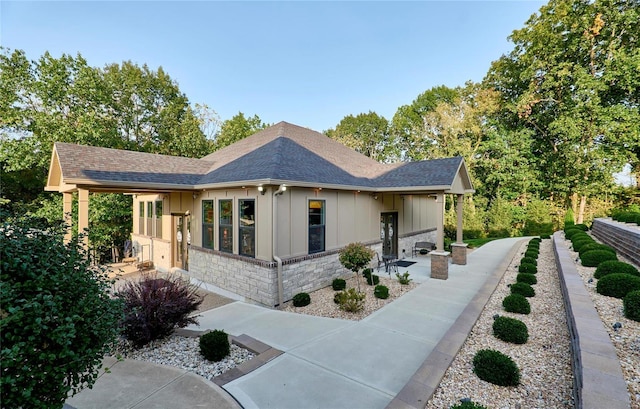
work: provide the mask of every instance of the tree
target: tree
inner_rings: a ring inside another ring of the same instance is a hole
[[[2,348],[0,352],[2,371],[0,380],[2,407],[27,408],[61,408],[70,393],[75,394],[85,387],[91,387],[98,377],[102,359],[119,335],[118,324],[122,316],[122,302],[110,294],[111,282],[103,270],[91,265],[82,247],[75,241],[68,245],[63,244],[64,228],[61,224],[46,230],[40,229],[41,221],[27,218],[10,220],[0,226],[0,332]]]
[[[395,159],[398,155],[397,147],[390,134],[389,122],[384,117],[380,116],[374,112],[369,111],[367,114],[362,113],[355,116],[351,115],[345,116],[335,128],[325,131],[325,134],[331,138],[336,140],[362,154],[380,162],[387,162]]]
[[[224,121],[220,128],[220,132],[216,137],[214,142],[216,150],[223,148],[254,134],[259,131],[268,127],[268,124],[263,123],[261,119],[256,115],[247,118],[242,112],[240,112],[230,119]]]
[[[587,198],[611,187],[613,183],[612,173],[620,170],[625,163],[639,163],[636,153],[640,142],[640,34],[640,2],[636,0],[578,0],[572,1],[552,0],[529,19],[524,28],[514,31],[510,38],[516,45],[512,52],[493,63],[485,82],[500,93],[505,112],[504,123],[513,129],[526,128],[533,134],[532,152],[537,159],[535,164],[545,176],[546,195],[557,201],[573,201],[578,223],[582,222]]]
[[[369,264],[375,252],[361,243],[350,243],[339,252],[339,260],[344,267],[354,272],[356,277],[356,281],[358,286],[358,293],[360,290],[360,285],[359,272]]]
[[[213,146],[200,129],[206,122],[205,109],[199,108],[198,117],[177,85],[161,67],[154,71],[145,65],[139,66],[129,62],[108,65],[101,69],[90,67],[81,55],[74,57],[64,54],[57,59],[46,52],[38,61],[29,61],[23,51],[3,49],[0,55],[0,163],[2,182],[2,206],[15,214],[34,214],[61,215],[61,210],[51,209],[43,211],[42,204],[61,207],[58,195],[44,192],[53,142],[64,142],[191,157],[201,157],[211,152]],[[90,215],[91,239],[98,246],[106,246],[113,242],[120,247],[131,230],[130,217],[119,218]],[[130,214],[130,199],[91,194],[92,210],[111,206],[112,215]]]

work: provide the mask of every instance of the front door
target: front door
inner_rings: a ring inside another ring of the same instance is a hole
[[[173,229],[172,240],[173,266],[184,270],[188,270],[188,246],[190,240],[189,217],[184,214],[172,214],[172,220]]]
[[[397,223],[397,218],[398,220],[397,212],[389,212],[387,213],[381,213],[380,223],[382,246],[382,252],[383,256],[391,255],[398,256]]]

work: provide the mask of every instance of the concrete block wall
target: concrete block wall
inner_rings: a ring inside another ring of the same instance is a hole
[[[635,264],[640,266],[640,227],[635,224],[617,222],[610,218],[599,218],[594,220],[592,227],[592,233],[597,239],[614,248],[625,257],[631,260]]]
[[[630,403],[627,387],[616,351],[587,291],[565,243],[564,237],[560,232],[556,232],[553,237],[553,246],[555,258],[565,305],[571,341],[572,357],[572,367],[574,375],[574,401],[576,409],[630,409]]]
[[[433,229],[426,230],[417,234],[405,235],[398,238],[399,257],[402,258],[402,251],[404,248],[406,257],[412,257],[412,250],[415,243],[419,241],[423,241],[435,243],[437,242],[437,233],[435,228]]]

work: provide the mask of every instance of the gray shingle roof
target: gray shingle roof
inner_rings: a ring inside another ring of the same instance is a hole
[[[188,189],[240,182],[272,180],[310,184],[357,187],[376,189],[385,188],[448,186],[452,184],[463,161],[460,157],[396,164],[381,164],[315,131],[284,122],[275,125],[200,159],[195,159],[61,143],[56,143],[55,150],[59,159],[64,180],[79,181],[86,180],[103,185],[129,183],[148,183],[152,185],[180,185]]]

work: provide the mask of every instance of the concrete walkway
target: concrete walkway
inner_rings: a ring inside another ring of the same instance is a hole
[[[420,286],[359,322],[310,316],[273,310],[241,302],[236,302],[202,313],[196,330],[221,329],[235,336],[246,334],[286,353],[252,372],[223,386],[233,397],[218,386],[194,374],[176,368],[131,360],[116,362],[111,358],[104,363],[112,372],[103,375],[90,390],[85,390],[67,401],[65,408],[89,409],[124,408],[204,408],[239,409],[238,401],[245,408],[384,408],[403,400],[393,399],[407,386],[416,384],[411,378],[438,344],[446,341],[443,337],[486,281],[499,268],[521,237],[490,242],[469,254],[467,266],[449,265],[449,280],[430,279],[430,260],[428,256],[418,256],[409,260],[417,262],[412,266],[399,269],[401,274],[407,271]],[[444,373],[446,365],[438,369]]]
[[[492,241],[469,255],[467,266],[449,265],[449,280],[434,280],[429,277],[430,266],[428,257],[415,257],[417,263],[407,268],[400,268],[400,272],[409,271],[412,277],[422,285],[361,321],[357,322],[309,316],[272,310],[238,302],[203,313],[198,329],[222,329],[233,335],[247,334],[286,353],[251,373],[225,385],[225,389],[247,408],[385,408],[408,382],[485,282],[501,264],[512,248],[522,237]]]

